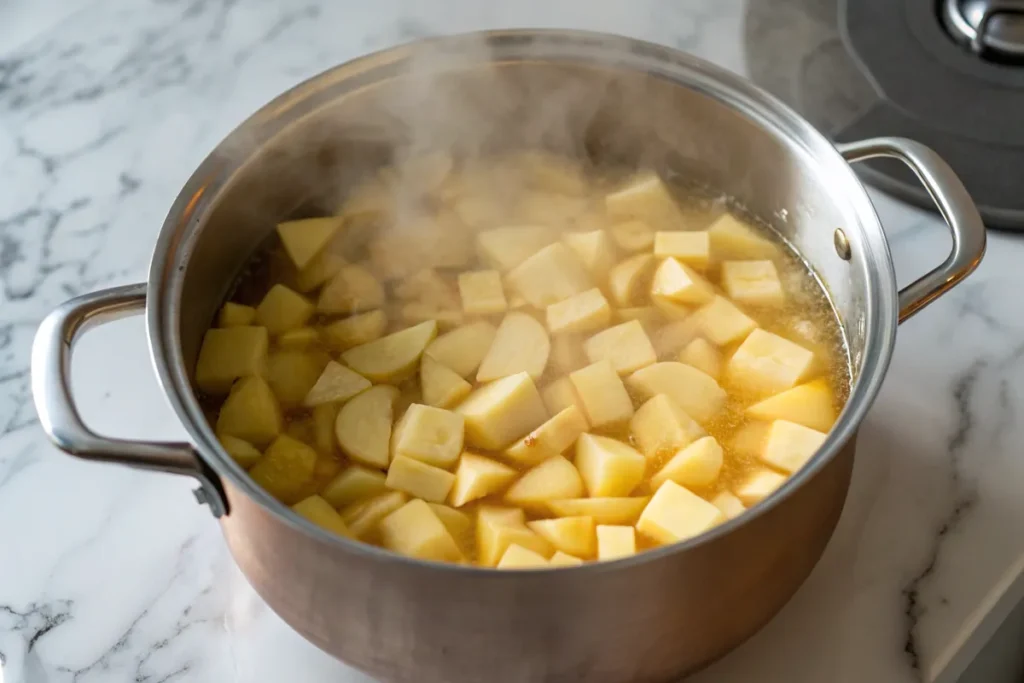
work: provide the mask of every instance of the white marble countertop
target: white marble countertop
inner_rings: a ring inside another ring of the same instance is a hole
[[[514,3],[298,0],[292,4],[271,0],[8,0],[0,5],[0,662],[5,682],[207,681],[366,681],[305,642],[266,609],[234,567],[213,518],[193,502],[188,481],[74,461],[51,448],[37,426],[29,394],[28,353],[35,327],[46,312],[70,295],[145,278],[149,255],[165,211],[192,169],[225,133],[273,95],[320,70],[365,52],[428,34],[489,27],[562,26],[617,32],[686,49],[743,72],[741,0],[525,0]],[[900,328],[897,351],[883,392],[861,431],[853,486],[839,529],[811,578],[777,618],[748,643],[694,679],[704,683],[754,680],[772,682],[952,681],[1022,593],[1024,422],[1015,420],[1024,403],[1024,324],[1019,292],[1024,288],[1024,238],[993,234],[985,263],[968,281]],[[85,418],[101,431],[125,436],[172,437],[183,434],[152,378],[141,318],[106,327],[83,340],[73,375]],[[950,240],[939,220],[874,193],[903,284],[943,259]]]

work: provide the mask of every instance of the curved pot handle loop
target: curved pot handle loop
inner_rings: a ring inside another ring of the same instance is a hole
[[[835,145],[839,152],[850,163],[881,157],[893,158],[902,161],[913,171],[934,201],[951,232],[953,244],[951,252],[943,263],[906,287],[899,291],[899,321],[903,322],[957,284],[975,269],[983,257],[986,246],[986,230],[982,219],[973,201],[962,183],[947,163],[931,149],[915,141],[896,137],[883,137]]]
[[[31,383],[34,402],[43,430],[56,446],[67,453],[88,460],[116,463],[136,468],[190,476],[199,482],[200,487],[194,492],[198,501],[209,505],[214,515],[218,517],[227,513],[226,499],[217,477],[201,460],[189,443],[132,441],[101,436],[92,431],[83,423],[72,398],[70,386],[70,364],[73,345],[80,335],[94,325],[144,311],[146,301],[146,284],[133,284],[84,295],[63,303],[43,320],[34,339],[31,357]]]

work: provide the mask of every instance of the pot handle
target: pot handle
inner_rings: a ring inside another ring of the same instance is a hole
[[[194,491],[197,501],[208,504],[215,517],[227,514],[226,499],[217,477],[201,460],[189,443],[132,441],[101,436],[92,431],[83,423],[74,403],[70,387],[70,366],[72,347],[81,334],[94,325],[142,312],[146,303],[146,285],[141,283],[108,289],[74,298],[62,304],[43,320],[34,339],[31,356],[31,385],[35,405],[43,431],[57,447],[69,454],[88,460],[116,463],[140,469],[161,471],[193,477],[201,486]]]
[[[936,153],[925,145],[908,139],[896,137],[880,137],[859,141],[837,144],[836,148],[848,163],[852,163],[873,158],[885,157],[900,160],[913,171],[934,201],[951,232],[953,244],[951,252],[943,263],[898,292],[899,322],[903,322],[960,282],[975,269],[983,257],[986,247],[986,231],[982,218],[965,187],[950,166]]]

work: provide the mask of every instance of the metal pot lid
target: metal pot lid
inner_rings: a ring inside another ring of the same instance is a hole
[[[957,41],[967,46],[978,55],[987,53],[1008,58],[1024,58],[1024,0],[942,0],[942,16],[947,29]]]

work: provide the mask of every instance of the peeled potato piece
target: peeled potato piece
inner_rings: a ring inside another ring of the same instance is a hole
[[[459,464],[455,474],[455,481],[449,501],[454,507],[460,507],[472,501],[497,492],[507,486],[518,474],[515,470],[508,466],[483,456],[468,452],[464,452],[459,459]]]
[[[223,328],[241,326],[248,326],[253,324],[256,315],[256,311],[253,307],[230,302],[226,302],[222,307],[218,316],[218,325]]]
[[[496,566],[499,569],[543,569],[549,566],[547,559],[542,555],[533,551],[516,544],[513,544],[508,547]]]
[[[374,341],[382,336],[386,330],[388,321],[385,313],[381,310],[373,310],[363,313],[354,315],[325,325],[322,330],[324,340],[329,347],[336,351],[345,351],[351,348]]]
[[[251,467],[262,457],[262,453],[251,444],[239,438],[225,434],[217,436],[224,450],[245,470]]]
[[[596,532],[598,551],[598,559],[602,561],[608,561],[630,556],[636,554],[636,544],[634,528],[629,526],[603,525],[596,525]]]
[[[836,419],[833,394],[826,380],[822,378],[794,387],[763,400],[747,408],[746,413],[749,417],[763,421],[787,420],[821,432],[827,432],[832,426]]]
[[[590,516],[597,524],[622,525],[630,525],[634,524],[649,501],[649,497],[611,497],[607,498],[584,498],[549,501],[546,506],[557,517]]]
[[[380,525],[382,543],[386,548],[407,556],[428,560],[456,562],[462,560],[462,554],[451,534],[428,504],[422,500],[412,500],[382,519]]]
[[[526,524],[529,528],[550,542],[557,550],[578,558],[592,558],[596,553],[596,545],[595,524],[593,518],[588,516],[577,516],[531,521]]]
[[[619,375],[626,375],[658,361],[655,351],[640,322],[635,319],[604,330],[592,336],[584,343],[584,349],[591,364],[607,359]]]
[[[351,465],[332,479],[322,491],[321,496],[335,508],[340,508],[356,502],[370,498],[386,491],[385,482],[385,474],[377,470],[357,465]]]
[[[339,447],[349,457],[358,462],[381,469],[386,468],[390,462],[389,451],[392,430],[393,408],[400,392],[397,388],[386,385],[379,385],[370,388],[347,402],[339,411],[335,424],[335,433]]]
[[[286,435],[280,435],[272,442],[262,457],[249,471],[250,477],[270,494],[285,503],[291,504],[297,501],[308,482],[312,479],[317,458],[316,452],[309,446]]]
[[[306,267],[312,260],[330,241],[337,230],[341,228],[343,219],[339,217],[312,218],[285,222],[277,224],[277,231],[283,246],[296,268],[300,270]]]
[[[570,447],[582,433],[588,429],[588,423],[581,410],[576,405],[569,405],[546,422],[515,443],[505,451],[506,457],[521,464],[534,465],[550,457],[560,454]]]
[[[678,451],[650,480],[652,487],[657,487],[667,479],[683,486],[694,487],[709,486],[717,480],[723,464],[723,449],[711,435],[699,439]]]
[[[546,558],[554,552],[549,542],[526,527],[524,514],[521,509],[490,507],[480,507],[477,514],[477,541],[478,563],[484,566],[496,566],[509,547],[515,544],[532,551]]]
[[[459,403],[472,392],[472,385],[461,377],[454,371],[425,354],[421,359],[420,372],[420,381],[424,403],[428,405],[439,408],[449,408]]]
[[[485,315],[503,313],[508,307],[499,272],[495,270],[480,271],[461,273],[458,278],[458,282],[463,311],[468,315]]]
[[[661,362],[646,367],[630,375],[626,381],[628,386],[643,397],[651,397],[658,394],[666,394],[688,414],[700,423],[707,423],[720,413],[726,402],[726,393],[714,379],[693,367],[676,362]]]
[[[543,402],[529,374],[522,372],[490,383],[474,391],[455,411],[465,416],[465,438],[468,445],[491,450],[501,450],[544,422],[548,416]]]
[[[464,417],[458,413],[421,404],[413,403],[394,427],[391,439],[391,454],[392,460],[400,456],[406,456],[437,467],[447,468],[454,465],[462,450],[464,434]]]
[[[743,223],[727,212],[717,219],[707,230],[710,241],[712,258],[716,260],[737,259],[770,259],[779,257],[779,247],[769,239],[759,234],[751,227]]]
[[[431,320],[386,336],[363,345],[352,348],[341,355],[343,362],[358,373],[375,382],[385,382],[403,379],[415,370],[416,364],[424,350],[437,334],[437,323]]]
[[[679,542],[701,534],[725,520],[725,516],[720,509],[681,486],[670,480],[666,480],[660,486],[639,518],[636,528],[647,537],[660,544]]]
[[[585,232],[573,232],[564,234],[562,240],[576,255],[595,279],[605,279],[615,260],[615,249],[607,233],[603,230],[593,230]]]
[[[371,383],[359,374],[334,361],[330,361],[305,397],[304,404],[308,407],[314,407],[321,404],[346,401],[365,390],[370,388]]]
[[[645,402],[636,412],[630,423],[631,435],[639,450],[650,460],[685,447],[705,434],[704,430],[674,401],[666,394],[657,394]]]
[[[561,243],[554,243],[540,250],[528,258],[508,273],[507,282],[533,306],[541,309],[587,290],[593,286],[589,273],[573,252]]]
[[[496,328],[490,322],[478,321],[457,328],[438,337],[427,346],[425,354],[453,370],[464,378],[470,378],[478,368],[492,346],[496,333]]]
[[[256,309],[256,322],[265,327],[271,335],[276,335],[304,326],[315,311],[314,305],[304,297],[285,286],[277,283],[270,289]]]
[[[551,231],[546,228],[538,226],[510,226],[490,230],[479,233],[477,237],[477,249],[483,261],[492,267],[502,271],[510,270],[553,241]]]
[[[488,382],[522,372],[527,372],[535,381],[543,374],[550,352],[550,340],[544,328],[535,318],[523,313],[513,312],[507,314],[498,328],[491,345],[481,363],[476,376],[476,382]]]
[[[628,496],[639,484],[643,478],[647,463],[645,457],[634,449],[622,442],[612,438],[590,434],[583,434],[577,439],[575,461],[590,496],[599,498]],[[565,495],[556,498],[571,498],[575,496]]]
[[[317,525],[340,536],[349,537],[350,533],[340,514],[324,499],[316,494],[304,499],[292,506],[293,511]]]
[[[608,286],[614,303],[619,307],[636,306],[641,293],[649,280],[649,276],[655,265],[655,260],[650,254],[642,253],[625,260],[614,266],[610,271]]]
[[[381,307],[384,302],[385,294],[381,285],[370,271],[360,265],[347,265],[342,267],[322,289],[317,305],[319,312],[327,314],[351,314]]]
[[[269,337],[267,329],[263,327],[247,326],[234,326],[229,328],[211,329],[205,333],[196,364],[195,375],[196,385],[201,391],[212,394],[222,394],[227,393],[236,379],[250,375],[262,375],[265,371],[268,357]]]
[[[583,406],[584,411],[590,425],[595,428],[616,425],[627,421],[634,415],[632,401],[623,383],[609,361],[603,360],[569,374],[570,379]]]
[[[277,401],[270,387],[265,380],[255,375],[243,379],[236,383],[220,409],[216,425],[216,433],[236,437],[260,447],[265,446],[281,433],[283,426],[283,418]]]
[[[575,466],[563,456],[558,455],[547,459],[526,473],[507,490],[504,497],[507,502],[527,509],[543,509],[547,501],[579,497],[584,494],[584,485],[579,472]]]

